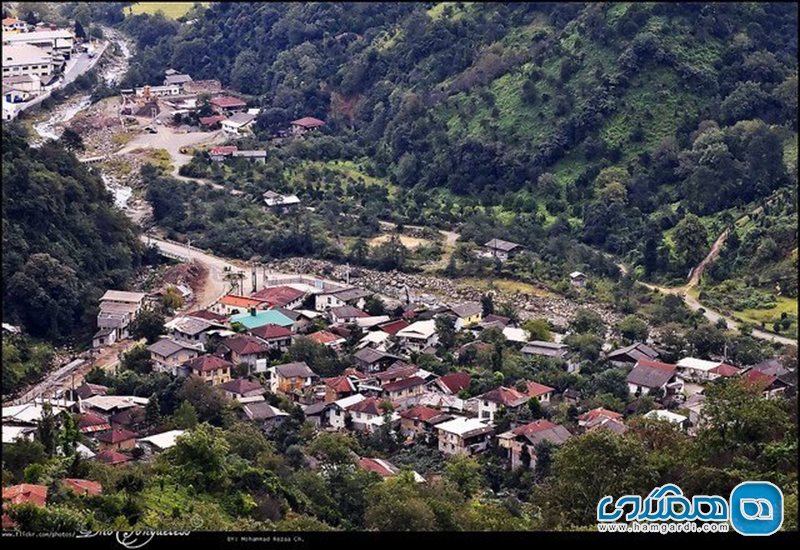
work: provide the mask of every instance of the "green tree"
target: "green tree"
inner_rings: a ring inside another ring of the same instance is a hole
[[[462,493],[468,498],[474,495],[480,488],[482,477],[481,470],[481,466],[474,458],[461,455],[449,459],[445,467],[445,473],[444,477],[455,484]]]
[[[523,322],[521,327],[528,333],[530,340],[547,341],[545,342],[551,341],[552,337],[549,325],[546,319],[537,318],[539,319],[530,319]]]
[[[130,325],[130,334],[136,339],[145,338],[148,344],[154,343],[165,331],[164,327],[165,319],[162,313],[152,309],[146,309],[141,312],[138,315]]]
[[[209,491],[222,492],[228,481],[228,473],[227,459],[230,448],[221,429],[213,427],[207,423],[203,423],[178,438],[175,445],[165,453],[167,460],[173,469],[173,475],[183,483],[190,484],[196,488]]]
[[[456,334],[455,329],[455,318],[449,315],[440,315],[435,318],[435,325],[440,347],[447,350],[452,349],[455,343],[455,338]]]
[[[636,315],[628,315],[619,322],[616,327],[623,338],[630,343],[647,340],[649,329],[647,323]]]
[[[689,213],[677,224],[674,231],[673,240],[675,244],[675,252],[681,267],[686,268],[693,267],[703,259],[708,251],[708,233],[706,227],[696,215]]]

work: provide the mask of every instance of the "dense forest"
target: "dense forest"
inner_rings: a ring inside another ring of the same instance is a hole
[[[797,7],[789,4],[710,4],[552,3],[490,4],[450,2],[440,4],[313,3],[303,4],[215,3],[194,9],[179,22],[157,15],[126,16],[121,27],[136,39],[138,50],[124,85],[158,81],[168,66],[189,73],[196,79],[217,78],[261,108],[257,137],[264,141],[294,118],[313,115],[327,121],[324,135],[291,152],[291,156],[366,160],[366,173],[400,187],[416,204],[413,208],[391,207],[410,222],[423,216],[436,226],[462,226],[466,239],[477,241],[498,235],[527,245],[541,255],[553,235],[619,256],[647,278],[678,281],[695,265],[719,232],[748,211],[780,196],[791,208],[765,214],[782,227],[796,219],[797,83]],[[789,232],[772,251],[773,277],[755,284],[781,283],[781,292],[793,297],[792,275],[781,262],[796,249],[797,233]],[[741,261],[730,276],[753,274],[752,268]]]
[[[3,320],[22,325],[26,333],[55,342],[80,341],[94,330],[97,299],[109,288],[126,288],[142,259],[142,246],[137,237],[137,231],[121,211],[116,209],[100,177],[90,171],[58,142],[48,142],[37,149],[29,147],[19,127],[4,127],[2,135],[3,152],[2,175],[3,260]]]

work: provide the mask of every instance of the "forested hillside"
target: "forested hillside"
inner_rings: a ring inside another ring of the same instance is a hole
[[[371,172],[403,187],[427,190],[424,207],[432,221],[447,226],[462,218],[465,205],[482,207],[466,223],[466,233],[478,240],[491,233],[520,241],[539,251],[553,230],[622,257],[650,277],[682,278],[716,235],[699,233],[692,212],[710,232],[717,229],[717,215],[761,200],[796,180],[796,157],[785,164],[784,150],[796,149],[796,6],[788,4],[472,4],[230,4],[216,3],[187,15],[188,25],[156,16],[127,16],[122,27],[136,37],[140,48],[125,86],[156,81],[168,66],[191,73],[194,78],[216,78],[250,96],[263,110],[258,122],[262,139],[299,116],[316,116],[329,122],[326,130],[351,157],[368,157]],[[691,239],[673,239],[682,222]]]
[[[3,321],[22,324],[26,333],[54,341],[77,340],[94,330],[97,300],[107,288],[125,288],[142,259],[142,249],[136,230],[121,211],[114,208],[109,194],[100,178],[89,171],[55,141],[36,149],[30,148],[17,127],[4,128],[2,135],[3,152],[2,175],[3,260]]]

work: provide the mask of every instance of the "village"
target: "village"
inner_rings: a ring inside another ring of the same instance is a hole
[[[598,405],[592,393],[569,385],[549,386],[535,376],[522,376],[507,385],[502,375],[479,380],[480,363],[498,350],[518,356],[523,364],[559,370],[568,376],[594,367],[562,342],[571,330],[567,325],[546,340],[532,340],[523,320],[487,312],[484,300],[444,304],[430,296],[423,300],[407,291],[391,296],[349,283],[349,272],[338,282],[307,274],[261,277],[253,270],[251,285],[244,284],[245,272],[230,277],[230,290],[207,308],[190,310],[195,302],[191,285],[179,282],[150,293],[108,290],[100,300],[93,346],[96,351],[135,339],[129,332],[136,319],[160,307],[166,293],[178,294],[186,305],[163,325],[162,334],[149,344],[142,343],[153,372],[199,382],[219,393],[240,418],[269,434],[297,414],[317,432],[391,433],[407,446],[422,445],[434,448],[444,457],[478,455],[493,447],[502,449],[509,469],[535,469],[541,443],[557,447],[576,435],[597,430],[626,433],[628,421],[638,417],[661,420],[692,437],[703,423],[704,388],[717,380],[737,377],[769,399],[785,399],[795,392],[794,374],[775,357],[755,365],[731,365],[723,358],[708,360],[685,356],[673,363],[665,362],[654,343],[641,341],[612,348],[612,333],[608,331],[600,362],[627,372],[628,407],[618,411]],[[147,418],[149,397],[119,394],[112,387],[86,381],[23,403],[2,407],[3,444],[36,438],[41,420],[59,412],[73,416],[81,436],[77,449],[84,458],[119,467],[147,460],[174,446],[185,430],[154,431]],[[25,484],[3,488],[13,502],[32,501],[45,506],[47,487]],[[357,465],[387,479],[402,470],[384,457],[359,456]],[[305,361],[290,358],[300,348],[311,357],[320,352],[336,366],[319,373]],[[63,484],[82,494],[96,494],[103,489],[95,480],[65,479]],[[506,255],[517,246],[494,238],[478,253],[487,256]],[[450,370],[440,356],[446,347],[457,369]],[[572,272],[573,286],[585,285],[586,275]],[[426,478],[413,471],[419,483]]]

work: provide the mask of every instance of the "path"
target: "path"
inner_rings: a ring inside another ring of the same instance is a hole
[[[726,228],[714,242],[708,254],[693,268],[686,285],[678,287],[664,287],[639,281],[641,285],[665,294],[672,294],[680,296],[692,311],[702,310],[704,317],[713,324],[721,320],[725,321],[729,329],[736,329],[740,327],[741,323],[735,319],[705,306],[691,294],[691,290],[699,284],[702,275],[709,264],[714,261],[719,254],[729,234],[729,228]],[[784,345],[797,347],[797,340],[758,329],[752,329],[753,337]],[[758,207],[749,214],[742,215],[735,223],[753,214],[759,213],[764,208]],[[618,267],[624,276],[628,273],[627,267],[620,263]]]

